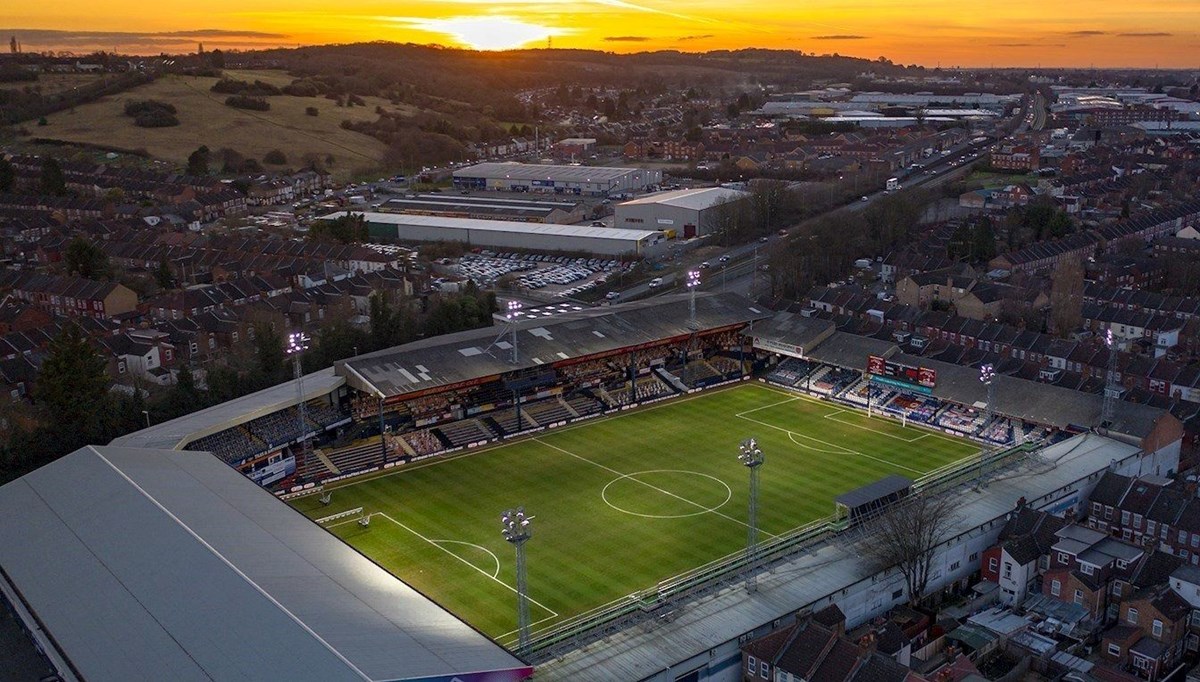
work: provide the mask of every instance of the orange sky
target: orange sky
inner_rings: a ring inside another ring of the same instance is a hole
[[[191,51],[200,40],[208,49],[384,40],[485,48],[544,47],[549,36],[554,46],[628,52],[658,49],[703,50],[745,47],[767,47],[875,58],[883,55],[897,62],[949,66],[1123,66],[1200,67],[1200,0],[1155,0],[1151,3],[1108,0],[956,0],[760,0],[753,2],[721,0],[428,0],[333,2],[326,0],[158,0],[62,0],[52,3],[30,0],[6,0],[0,37],[15,33],[26,51],[115,49],[126,52]]]

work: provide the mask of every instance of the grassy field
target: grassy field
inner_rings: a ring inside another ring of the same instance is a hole
[[[535,517],[527,550],[531,617],[536,631],[744,548],[747,534],[748,471],[737,461],[738,444],[747,437],[757,438],[767,460],[760,471],[759,536],[767,539],[833,513],[833,497],[894,472],[912,478],[977,452],[970,442],[799,396],[759,384],[744,384],[539,434],[533,438],[427,462],[333,489],[331,505],[323,507],[315,495],[298,499],[293,504],[312,519],[359,507],[373,516],[367,529],[350,519],[330,523],[325,527],[390,571],[492,637],[511,644],[516,626],[514,551],[500,536],[500,512],[521,505]]]
[[[47,117],[48,126],[28,127],[31,135],[42,138],[108,146],[131,150],[144,149],[152,156],[177,163],[185,163],[188,155],[203,143],[216,150],[227,146],[250,158],[261,159],[269,150],[280,149],[287,155],[290,167],[302,167],[305,154],[334,155],[334,165],[329,169],[343,179],[380,166],[386,145],[367,135],[340,128],[342,120],[377,120],[376,105],[391,111],[407,109],[379,98],[365,96],[367,107],[337,108],[336,102],[320,97],[307,98],[283,95],[268,98],[272,109],[263,113],[224,106],[226,95],[209,91],[216,78],[169,75],[143,86]],[[147,99],[161,100],[177,106],[180,126],[150,129],[137,127],[123,112],[126,102]],[[282,86],[293,80],[281,71],[225,71],[227,77],[248,81],[259,80]],[[316,107],[320,115],[313,117],[305,114],[306,107]]]

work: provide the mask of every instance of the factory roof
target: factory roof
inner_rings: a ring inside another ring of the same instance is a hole
[[[375,212],[339,211],[318,218],[322,220],[334,220],[349,214],[361,215],[370,223],[437,228],[538,235],[631,241],[639,241],[658,235],[659,231],[624,229],[480,219]]]
[[[564,181],[593,182],[618,179],[631,174],[651,173],[641,168],[561,165],[525,164],[513,162],[491,162],[477,164],[455,170],[452,176],[464,178],[505,178],[523,180],[555,179]]]
[[[700,210],[749,196],[749,192],[721,187],[701,188],[674,190],[649,194],[618,205],[618,207],[658,204],[694,210]]]

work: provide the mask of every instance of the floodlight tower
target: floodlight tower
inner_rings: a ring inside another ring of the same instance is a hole
[[[527,578],[524,546],[531,536],[532,529],[529,522],[535,517],[526,515],[522,506],[503,512],[501,516],[501,531],[503,538],[515,547],[516,555],[516,587],[518,602],[518,653],[525,653],[529,645],[530,635],[530,621],[527,588]]]
[[[1106,383],[1102,408],[1101,425],[1106,428],[1111,424],[1114,418],[1116,403],[1120,390],[1116,369],[1118,354],[1113,333],[1111,327],[1107,330],[1105,341],[1108,351],[1108,357]]]
[[[298,405],[298,423],[300,428],[301,440],[302,461],[304,468],[304,478],[308,478],[311,474],[309,467],[310,444],[308,438],[309,429],[306,420],[306,405],[304,397],[301,358],[308,345],[309,337],[301,331],[289,335],[286,353],[292,357],[294,368],[294,377],[296,382]]]
[[[689,289],[689,328],[694,331],[700,329],[696,317],[696,312],[695,301],[696,291],[700,283],[700,272],[697,270],[687,271],[686,287]]]
[[[984,411],[983,426],[987,426],[993,416],[994,408],[994,397],[995,373],[994,366],[989,363],[980,367],[979,381],[986,387],[987,396]],[[978,487],[982,488],[986,484],[985,467],[988,448],[985,440],[980,445],[980,459],[978,479]]]
[[[740,444],[739,461],[749,469],[750,475],[750,488],[747,544],[746,588],[749,593],[757,590],[756,577],[756,570],[758,534],[757,523],[758,489],[758,470],[764,462],[764,456],[754,437],[745,440]]]
[[[511,300],[507,302],[507,309],[506,318],[510,325],[511,339],[510,338],[511,347],[511,362],[515,365],[518,361],[518,354],[516,328],[516,323],[519,316],[519,312],[523,306],[519,301]]]

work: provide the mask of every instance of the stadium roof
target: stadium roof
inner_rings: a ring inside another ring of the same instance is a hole
[[[852,536],[836,535],[833,540],[819,544],[772,566],[758,575],[757,590],[751,597],[741,588],[724,589],[675,611],[672,622],[657,622],[651,627],[629,627],[608,636],[603,642],[567,653],[538,667],[538,681],[604,682],[608,680],[636,680],[650,677],[666,669],[693,663],[702,667],[697,655],[706,661],[709,649],[735,644],[739,637],[777,619],[792,617],[799,609],[823,607],[829,598],[878,574]],[[997,473],[984,489],[961,495],[951,537],[1002,519],[1012,510],[1014,501],[1023,497],[1037,510],[1068,494],[1061,490],[1106,469],[1111,462],[1121,463],[1138,454],[1138,448],[1094,434],[1083,434],[1046,448],[1036,462],[1025,460],[1014,469]],[[859,542],[870,541],[870,534],[859,536]],[[946,494],[963,493],[963,487]],[[1002,523],[991,526],[997,533]],[[903,582],[880,582],[888,586]]]
[[[770,319],[756,324],[744,333],[753,337],[756,343],[767,342],[763,345],[784,346],[802,353],[815,347],[835,332],[836,327],[832,321],[815,317],[805,317],[799,314],[785,311],[777,314]]]
[[[83,448],[0,488],[0,560],[9,583],[30,607],[58,651],[84,680],[203,680],[300,679],[353,682],[445,679],[471,672],[508,671],[502,679],[516,679],[530,671],[522,662],[210,454],[195,452],[96,446]]]
[[[845,367],[865,370],[868,356],[873,355],[889,358],[899,350],[894,342],[838,331],[814,347],[809,354],[811,358],[818,361]]]
[[[655,193],[624,202],[618,206],[649,205],[658,204],[693,210],[702,210],[720,204],[749,196],[749,192],[721,187],[708,187],[703,188],[675,190]]]
[[[658,234],[658,231],[609,228],[498,220],[356,211],[339,211],[317,218],[321,220],[334,220],[349,214],[360,215],[369,223],[473,230],[479,232],[499,232],[549,236],[583,237],[597,239],[640,241]]]
[[[835,502],[853,509],[878,502],[882,499],[910,489],[913,484],[912,480],[896,474],[891,474],[878,480],[842,494],[835,497]]]
[[[507,178],[521,180],[553,179],[566,181],[593,182],[618,179],[630,174],[648,172],[643,169],[626,167],[610,167],[534,164],[525,164],[514,162],[493,162],[476,164],[453,171],[453,177],[472,178]]]
[[[998,413],[1060,428],[1071,426],[1091,428],[1100,424],[1104,396],[997,373],[994,381],[994,410]],[[977,368],[958,365],[907,354],[901,354],[891,359],[905,365],[931,368],[937,371],[937,384],[933,391],[934,396],[960,404],[981,406],[987,401],[987,387],[979,381],[979,372]],[[1131,402],[1119,402],[1110,431],[1139,438],[1147,436],[1157,421],[1167,410]]]
[[[295,405],[300,402],[295,380],[290,380],[280,384],[165,422],[120,437],[112,441],[111,445],[118,446],[166,449],[180,449],[195,440]],[[336,375],[331,367],[303,376],[304,401],[309,401],[327,395],[345,383],[343,377]]]
[[[517,322],[518,363],[511,364],[511,336],[508,326],[487,327],[422,340],[337,363],[336,368],[350,386],[373,395],[396,396],[606,352],[677,336],[690,334],[688,294],[674,294],[645,300],[560,314],[550,318]],[[771,313],[738,294],[706,292],[696,295],[696,318],[701,330],[741,324],[769,317]]]

